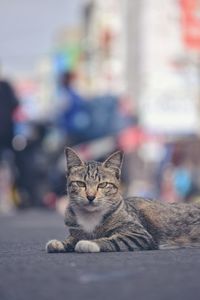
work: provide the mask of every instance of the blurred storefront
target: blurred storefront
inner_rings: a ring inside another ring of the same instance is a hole
[[[28,190],[30,199],[35,198],[35,204],[44,202],[53,207],[56,197],[65,194],[65,165],[63,151],[64,145],[73,146],[84,159],[103,159],[110,153],[119,148],[126,153],[123,169],[123,181],[125,193],[131,195],[138,195],[156,198],[161,198],[165,201],[190,201],[200,195],[200,159],[198,154],[200,147],[200,24],[199,16],[200,6],[199,0],[170,0],[166,2],[158,0],[109,0],[105,1],[95,0],[83,1],[82,16],[79,26],[71,28],[61,28],[55,36],[53,46],[47,55],[41,56],[32,73],[28,75],[22,74],[15,78],[15,84],[21,104],[19,111],[15,116],[15,137],[13,144],[21,174],[27,181],[20,184]],[[65,72],[71,73],[76,80],[64,90],[60,80]],[[29,167],[27,161],[33,160],[33,167]],[[34,183],[31,178],[38,178]]]

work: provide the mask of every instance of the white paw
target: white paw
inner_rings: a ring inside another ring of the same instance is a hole
[[[97,243],[92,241],[82,240],[77,243],[75,247],[75,251],[80,253],[82,252],[83,254],[83,252],[87,253],[92,252],[100,252],[100,248]]]
[[[64,246],[62,242],[57,240],[50,240],[46,245],[45,250],[46,248],[46,252],[50,253],[57,252],[65,252],[65,250]]]

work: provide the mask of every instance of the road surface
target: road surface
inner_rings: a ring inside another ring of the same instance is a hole
[[[157,251],[149,251],[122,253],[78,254],[74,253],[65,254],[48,254],[44,252],[45,243],[51,238],[63,239],[66,234],[66,230],[63,224],[62,217],[53,212],[49,212],[40,210],[42,211],[24,211],[12,216],[0,216],[0,300],[57,300],[61,299],[70,300],[89,299],[98,300],[124,300],[128,299],[135,300],[139,299],[158,300],[200,300],[200,249],[189,249]]]

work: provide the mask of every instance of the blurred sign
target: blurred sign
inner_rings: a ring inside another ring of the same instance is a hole
[[[189,64],[185,61],[186,51],[182,41],[180,23],[180,11],[176,1],[172,0],[165,1],[155,0],[144,0],[145,4],[141,19],[141,40],[142,44],[141,53],[142,60],[141,61],[142,87],[139,101],[140,117],[140,121],[145,129],[153,133],[176,135],[193,134],[197,134],[199,130],[198,101],[199,86],[197,70],[194,65]],[[183,62],[181,63],[173,63],[175,62]]]
[[[153,80],[149,87],[143,95],[142,103],[142,109],[141,120],[145,128],[150,131],[155,133],[162,134],[194,134],[198,132],[198,104],[197,89],[193,88],[189,88],[187,85],[187,78],[186,80],[179,75],[171,73],[167,74],[160,74],[153,84]],[[156,87],[156,83],[161,85]]]
[[[181,5],[182,15],[182,19],[183,37],[185,45],[189,48],[200,51],[200,0],[182,0],[180,1]]]

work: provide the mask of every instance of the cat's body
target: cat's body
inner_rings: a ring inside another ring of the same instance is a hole
[[[65,217],[65,223],[69,229],[70,235],[66,240],[62,242],[55,240],[49,241],[46,247],[48,252],[91,252],[126,251],[145,250],[162,249],[182,247],[191,247],[200,246],[200,205],[179,203],[175,204],[169,204],[137,197],[123,199],[120,193],[120,170],[122,158],[120,152],[115,153],[111,156],[103,163],[94,162],[84,163],[79,158],[69,147],[66,152],[68,168],[68,178],[69,204],[66,210]]]

